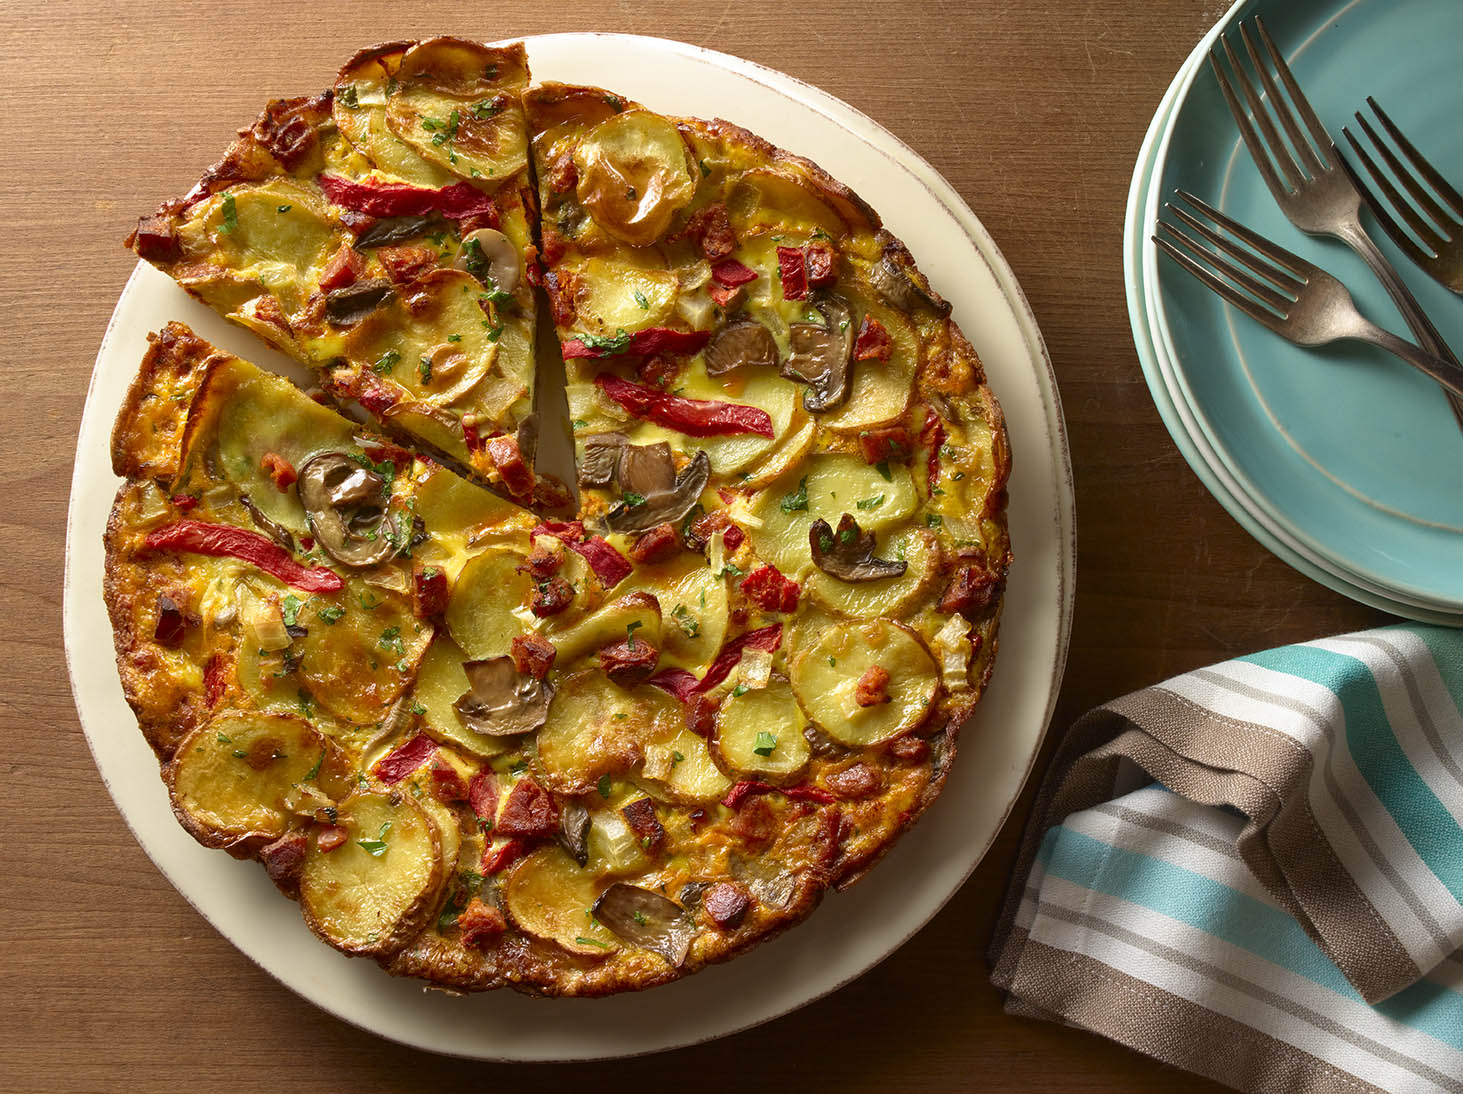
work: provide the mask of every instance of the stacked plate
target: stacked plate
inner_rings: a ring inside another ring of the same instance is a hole
[[[1260,15],[1328,131],[1337,139],[1370,94],[1447,178],[1463,182],[1463,83],[1456,78],[1457,44],[1463,40],[1463,4],[1406,0],[1240,0],[1195,48],[1163,98],[1138,156],[1127,205],[1124,248],[1127,299],[1137,352],[1158,410],[1186,459],[1216,498],[1263,545],[1304,574],[1351,598],[1405,617],[1463,626],[1463,432],[1440,388],[1385,352],[1351,342],[1311,351],[1294,346],[1239,313],[1159,254],[1151,240],[1155,219],[1176,188],[1185,189],[1337,276],[1349,287],[1364,315],[1406,337],[1407,329],[1380,285],[1358,258],[1340,243],[1306,236],[1288,222],[1274,202],[1239,135],[1207,62],[1208,49],[1242,20]],[[1463,351],[1463,301],[1414,268],[1377,227],[1373,234],[1454,350]]]

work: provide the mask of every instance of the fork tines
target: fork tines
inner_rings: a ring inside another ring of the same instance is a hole
[[[1378,220],[1401,250],[1420,266],[1433,272],[1431,267],[1448,265],[1440,261],[1450,246],[1457,251],[1463,231],[1463,196],[1451,186],[1395,125],[1373,97],[1365,100],[1397,149],[1406,157],[1407,165],[1380,136],[1367,117],[1358,111],[1354,118],[1391,172],[1390,176],[1349,128],[1342,130],[1354,152],[1397,215],[1393,216],[1384,203],[1374,198],[1369,203]],[[1463,293],[1463,258],[1455,258],[1450,268],[1434,274],[1451,290]],[[1399,181],[1408,194],[1403,195],[1392,180]],[[1396,217],[1405,222],[1405,229]]]
[[[1306,178],[1317,178],[1340,165],[1329,135],[1302,92],[1258,15],[1253,22],[1269,64],[1264,62],[1247,25],[1238,25],[1251,70],[1257,75],[1263,91],[1263,97],[1240,60],[1228,36],[1220,37],[1229,72],[1219,59],[1217,50],[1210,50],[1209,61],[1230,110],[1255,161],[1273,189],[1279,184],[1276,167],[1284,177],[1286,190],[1298,191]],[[1247,104],[1248,112],[1241,105],[1235,88],[1237,84]],[[1287,146],[1274,121],[1278,119],[1289,141]],[[1297,121],[1297,116],[1310,134],[1309,141]],[[1281,95],[1280,83],[1284,85],[1286,96]],[[1271,69],[1280,76],[1278,85]]]
[[[1169,221],[1159,219],[1154,242],[1182,266],[1229,302],[1268,326],[1284,319],[1316,267],[1264,238],[1186,191],[1177,190],[1174,195],[1204,216],[1208,222],[1179,205],[1167,201],[1164,207],[1194,232],[1214,246],[1207,247]]]

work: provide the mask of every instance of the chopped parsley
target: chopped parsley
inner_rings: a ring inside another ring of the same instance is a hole
[[[386,837],[392,826],[392,821],[388,820],[383,822],[379,830],[377,839],[371,840],[357,840],[358,845],[373,857],[380,857],[384,855],[388,848]]]
[[[747,686],[738,683],[733,689],[731,693],[733,697],[740,697],[746,694],[749,690]]]
[[[463,243],[464,265],[467,272],[480,281],[487,283],[490,264],[479,240],[475,238],[469,238]]]
[[[699,160],[698,165],[703,178],[710,176],[711,170],[704,160]]]
[[[303,781],[314,781],[319,773],[326,755],[326,750],[322,749],[320,756],[305,777]]]
[[[581,419],[574,419],[572,422],[573,429],[577,430],[588,428],[588,421]]]
[[[892,475],[890,469],[888,459],[876,463],[875,468],[886,481],[892,482]]]
[[[623,109],[623,100],[615,94],[606,94],[603,101],[614,110],[618,111]]]
[[[441,146],[456,138],[460,117],[460,111],[454,108],[445,121],[424,116],[421,120],[422,128],[433,133],[431,140],[434,145]]]
[[[497,99],[483,100],[475,104],[472,109],[472,114],[475,119],[486,120],[501,112],[503,108]]]
[[[232,744],[232,738],[222,732],[218,733],[216,738],[218,743],[223,744]]]
[[[611,336],[600,336],[587,333],[578,335],[578,339],[588,348],[594,350],[602,356],[614,355],[624,353],[630,347],[630,335],[622,328],[617,328],[615,335]]]
[[[330,605],[317,609],[316,615],[328,625],[332,625],[339,621],[345,613],[346,608],[336,605]]]
[[[807,476],[804,476],[800,481],[798,489],[784,496],[781,500],[780,505],[783,512],[790,513],[797,511],[807,511],[808,507]]]
[[[597,786],[597,790],[602,799],[608,799],[611,794],[612,782],[609,774],[604,774],[598,781]]]
[[[673,763],[679,763],[685,760],[684,754],[677,750],[673,750],[672,755]]]
[[[622,495],[623,504],[628,508],[636,508],[644,505],[647,502],[645,496],[633,491],[625,491]]]
[[[643,913],[636,909],[632,914],[635,921],[638,925],[644,926],[647,921]]]
[[[613,948],[610,944],[597,940],[584,937],[576,937],[574,941],[578,944],[595,946],[607,950]]]
[[[758,731],[753,750],[755,754],[765,757],[770,756],[777,744],[777,739],[773,734],[767,731]]]
[[[828,663],[831,668],[836,668],[836,658],[833,656],[828,656]]]
[[[425,355],[420,358],[419,367],[420,378],[423,384],[430,384],[432,376],[432,366],[431,359]]]
[[[221,207],[223,223],[220,230],[225,233],[232,233],[238,225],[235,198],[233,194],[226,194],[222,201]]]
[[[412,714],[419,716],[423,716],[427,714],[427,709],[421,702],[413,702],[409,708]]]
[[[276,207],[277,214],[283,214],[289,212],[292,208],[292,204],[281,204]]]
[[[885,495],[881,494],[872,497],[859,500],[856,503],[857,508],[861,510],[870,510],[878,508],[884,503]]]
[[[359,105],[357,88],[353,83],[338,91],[336,96],[348,109],[355,110],[359,110]]]
[[[927,512],[924,518],[927,526],[933,528],[938,527],[942,525],[942,517],[937,513]]]
[[[460,343],[462,339],[461,334],[455,333],[448,335],[446,340],[450,343]]]
[[[627,645],[630,650],[635,650],[637,646],[634,632],[645,624],[639,620],[635,620],[627,624],[626,628],[627,636]]]
[[[672,610],[671,615],[687,638],[694,638],[699,634],[700,624],[688,610],[684,604],[679,604]]]
[[[310,693],[302,688],[297,689],[297,700],[302,714],[308,719],[313,718],[313,714],[312,699]]]
[[[400,628],[396,625],[383,630],[378,641],[380,647],[386,649],[400,657],[405,657],[404,642],[400,634]]]
[[[733,563],[727,562],[722,571],[716,576],[721,577],[729,575],[734,578],[742,577],[746,572]]]
[[[291,594],[285,596],[281,604],[281,613],[283,621],[286,627],[293,627],[298,625],[299,612],[304,603],[295,596]]]
[[[643,310],[649,310],[650,305],[644,294],[638,288],[631,291],[634,298],[639,307]]]

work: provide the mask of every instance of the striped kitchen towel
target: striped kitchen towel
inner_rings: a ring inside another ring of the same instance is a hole
[[[1248,1091],[1463,1091],[1463,639],[1463,631],[1407,624],[1270,650],[1189,673],[1099,707],[1073,725],[1041,787],[990,953],[994,983],[1007,992],[1007,1010],[1095,1031],[1172,1064]]]

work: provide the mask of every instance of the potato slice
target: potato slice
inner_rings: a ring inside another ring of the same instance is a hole
[[[400,949],[427,925],[438,904],[446,875],[438,826],[408,792],[361,791],[340,804],[336,823],[347,830],[347,842],[324,853],[311,840],[300,881],[300,902],[305,921],[317,935],[348,954],[382,956]]]
[[[425,159],[464,178],[478,179],[491,184],[525,170],[528,144],[523,113],[516,94],[526,82],[526,73],[500,71],[506,60],[506,52],[458,40],[433,39],[416,44],[402,56],[397,80],[388,87],[385,121],[391,131]]]
[[[426,711],[421,715],[425,732],[435,740],[458,747],[478,758],[485,759],[501,754],[518,743],[516,738],[489,736],[468,728],[457,715],[454,704],[470,689],[462,663],[469,659],[446,632],[437,634],[422,660],[412,694],[412,703]]]
[[[308,597],[300,606],[297,621],[307,632],[293,644],[298,657],[298,677],[321,707],[338,718],[360,726],[381,721],[409,684],[431,639],[434,627],[415,618],[406,595],[378,588],[352,576],[341,593]]]
[[[344,237],[322,205],[318,193],[298,181],[278,175],[258,185],[236,185],[201,202],[192,216],[199,219],[215,249],[214,262],[264,286],[278,300],[287,314],[295,314],[304,304],[324,261]]]
[[[437,469],[417,478],[414,496],[416,515],[422,518],[429,540],[416,550],[417,556],[446,570],[450,579],[455,580],[467,559],[474,537],[499,527],[509,532],[520,532],[526,526],[524,513],[500,497],[445,470]]]
[[[819,639],[796,655],[791,667],[791,685],[799,703],[814,723],[832,738],[851,747],[865,747],[885,742],[915,727],[923,720],[936,696],[940,679],[938,666],[920,640],[904,626],[882,619],[841,624],[825,631]],[[876,664],[889,673],[888,702],[862,708],[854,699],[854,688],[865,671]]]
[[[810,747],[802,731],[806,720],[787,681],[775,678],[767,687],[748,690],[739,695],[735,691],[723,701],[717,713],[713,749],[724,765],[733,771],[774,783],[794,782],[805,769],[810,757]]]
[[[778,445],[739,476],[738,486],[755,489],[761,488],[799,464],[812,449],[817,439],[818,425],[798,402],[794,410],[794,421],[788,433]]]
[[[633,593],[603,606],[577,622],[560,630],[549,630],[544,634],[557,649],[556,667],[565,668],[578,659],[594,654],[602,647],[623,641],[632,635],[637,639],[647,641],[658,649],[662,649],[662,625],[661,610],[654,596],[644,593]]]
[[[644,110],[631,110],[612,116],[595,126],[576,146],[572,155],[578,172],[577,196],[599,226],[611,235],[633,246],[647,246],[665,231],[675,213],[691,201],[697,187],[687,148],[673,121]]]
[[[727,203],[730,220],[738,238],[761,234],[785,232],[810,238],[815,232],[822,231],[837,239],[845,235],[849,227],[845,220],[807,185],[790,174],[769,168],[745,171],[733,187]]]
[[[477,660],[508,655],[512,638],[525,632],[525,622],[514,611],[527,608],[532,591],[531,578],[517,569],[526,560],[521,553],[503,548],[490,548],[468,561],[456,579],[445,614],[445,622],[453,638],[470,659]]]
[[[295,787],[307,785],[325,792],[321,778],[337,789],[345,763],[337,747],[301,717],[278,713],[228,712],[205,723],[181,742],[165,775],[175,814],[193,837],[206,846],[249,850],[284,835],[294,814],[287,801]]]
[[[594,873],[577,865],[561,847],[552,844],[523,859],[512,871],[502,892],[507,913],[517,927],[532,936],[555,943],[570,953],[591,957],[604,957],[620,949],[616,937],[593,919],[591,909],[603,885]]]
[[[354,147],[370,159],[379,169],[407,182],[426,187],[440,188],[458,181],[453,173],[421,157],[416,150],[389,129],[386,118],[388,85],[396,82],[404,47],[388,51],[368,50],[352,59],[337,77],[332,112],[339,130]]]
[[[727,581],[713,573],[699,556],[684,554],[651,572],[644,572],[644,588],[655,591],[661,605],[661,667],[683,667],[699,674],[708,666],[723,645],[729,620]]]
[[[889,478],[854,454],[820,452],[759,492],[751,505],[747,531],[757,556],[798,580],[813,568],[808,537],[813,520],[821,518],[835,528],[843,512],[854,514],[865,531],[875,531],[901,522],[914,511],[918,499],[908,467],[890,465]],[[860,500],[869,508],[859,508]]]
[[[849,298],[856,316],[865,315],[879,321],[885,328],[891,340],[891,356],[889,361],[861,360],[853,362],[850,394],[845,402],[837,409],[820,417],[821,424],[828,428],[845,432],[854,432],[894,422],[904,414],[912,397],[914,376],[921,359],[920,342],[912,323],[904,316],[865,297],[849,293]]]
[[[885,538],[876,555],[881,558],[906,561],[907,567],[901,576],[866,582],[845,582],[815,567],[804,583],[804,588],[819,606],[846,618],[887,618],[899,614],[926,592],[937,577],[940,554],[939,542],[929,531],[915,527],[906,527]],[[858,516],[862,521],[863,511]]]
[[[615,685],[596,668],[576,673],[560,682],[543,726],[536,737],[537,765],[546,786],[565,793],[578,794],[594,791],[602,775],[627,773],[643,757],[646,744],[671,740],[684,725],[684,713],[678,702],[658,689],[644,686],[628,691]]]
[[[588,259],[575,273],[575,308],[579,324],[593,334],[612,337],[618,330],[631,331],[662,324],[674,307],[678,288],[677,275],[665,267],[663,258],[654,250],[633,253],[632,260],[614,261],[596,256]]]
[[[732,781],[717,767],[706,740],[682,727],[669,739],[644,746],[645,756],[641,777],[651,784],[655,795],[677,803],[705,805],[719,801],[731,789]]]

